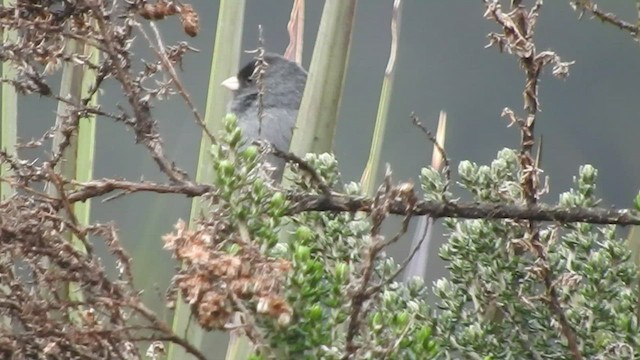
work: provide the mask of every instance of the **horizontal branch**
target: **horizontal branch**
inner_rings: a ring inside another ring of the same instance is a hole
[[[551,206],[543,204],[533,206],[489,203],[476,203],[421,201],[417,203],[413,209],[408,208],[405,201],[399,199],[392,202],[389,209],[390,213],[397,215],[429,215],[434,218],[495,219],[505,219],[543,221],[551,221],[563,223],[581,222],[596,224],[640,225],[640,216],[634,211],[627,209],[617,209]],[[122,191],[126,193],[143,192],[168,193],[180,194],[190,197],[201,196],[216,190],[212,186],[188,182],[180,185],[170,184],[161,184],[150,182],[137,182],[109,179],[104,179],[77,184],[81,189],[68,194],[67,198],[70,203],[80,202],[116,191]],[[371,212],[372,198],[361,196],[351,196],[333,192],[330,196],[295,193],[288,194],[288,198],[291,204],[289,215],[311,211],[334,212]]]
[[[67,198],[70,203],[83,202],[89,199],[108,194],[114,191],[120,191],[127,193],[144,192],[181,194],[190,197],[202,196],[215,190],[211,186],[186,182],[182,184],[162,184],[146,181],[142,182],[138,182],[110,179],[104,179],[75,184],[82,188],[68,194]]]
[[[628,209],[615,209],[553,206],[541,204],[533,206],[489,203],[477,203],[421,201],[417,203],[413,209],[407,209],[404,202],[398,200],[392,204],[389,210],[391,214],[400,215],[428,215],[435,218],[494,219],[505,219],[543,221],[551,221],[565,223],[580,222],[596,224],[640,225],[640,216],[635,212]],[[289,198],[294,204],[290,211],[291,214],[312,211],[348,212],[364,211],[362,212],[370,212],[372,199],[365,197],[357,197],[338,194],[334,194],[329,198],[319,195],[294,195]]]

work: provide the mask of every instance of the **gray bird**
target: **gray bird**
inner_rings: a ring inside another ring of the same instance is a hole
[[[269,53],[264,56],[266,68],[262,77],[263,94],[262,101],[263,117],[261,125],[258,114],[259,110],[258,94],[259,88],[256,82],[256,60],[252,60],[241,69],[238,74],[225,80],[220,84],[233,92],[233,98],[228,107],[228,111],[236,114],[240,128],[247,140],[265,140],[274,145],[281,150],[288,152],[308,73],[296,63],[276,54]],[[284,172],[285,161],[271,155],[267,157],[267,161],[276,168],[272,176],[273,180],[280,181]]]

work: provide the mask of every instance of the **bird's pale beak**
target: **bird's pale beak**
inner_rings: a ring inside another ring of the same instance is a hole
[[[235,91],[239,89],[239,81],[237,77],[235,76],[233,76],[228,78],[221,83],[221,85],[232,91]]]

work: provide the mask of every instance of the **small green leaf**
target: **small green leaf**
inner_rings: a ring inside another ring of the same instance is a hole
[[[634,200],[634,206],[637,211],[640,211],[640,191],[636,196]]]

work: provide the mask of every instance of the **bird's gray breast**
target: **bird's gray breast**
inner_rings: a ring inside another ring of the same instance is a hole
[[[238,119],[239,125],[247,142],[250,143],[256,140],[263,140],[268,142],[283,151],[288,152],[298,111],[293,109],[271,108],[264,108],[263,113],[262,121],[259,119],[257,106],[247,108],[245,112],[240,114]],[[282,176],[285,164],[285,161],[272,155],[268,155],[266,160],[278,169],[274,173],[274,178],[279,180]]]

